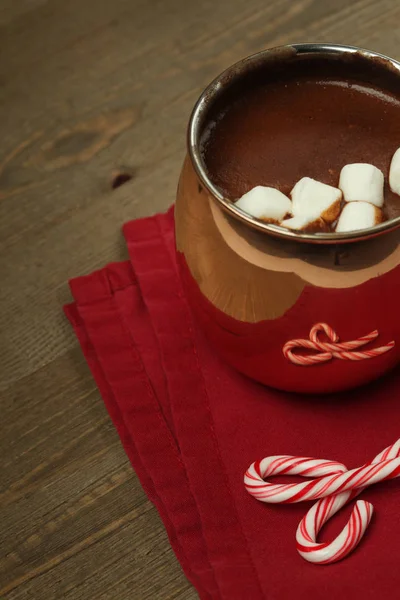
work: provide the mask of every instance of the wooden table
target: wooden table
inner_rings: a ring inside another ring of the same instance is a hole
[[[110,261],[127,258],[120,229],[124,221],[161,210],[172,204],[185,146],[185,127],[195,98],[210,79],[235,60],[269,46],[302,41],[330,41],[369,47],[400,59],[400,3],[396,0],[270,0],[213,0],[1,0],[0,11],[1,142],[0,147],[0,330],[0,372],[2,429],[1,442],[0,597],[9,600],[66,600],[191,599],[196,597],[176,561],[156,511],[145,496],[127,460],[70,327],[62,313],[62,305],[70,299],[66,281],[70,277],[89,272]]]

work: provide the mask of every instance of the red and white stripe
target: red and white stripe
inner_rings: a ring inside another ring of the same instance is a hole
[[[330,326],[325,323],[318,323],[311,328],[309,339],[296,339],[288,341],[283,348],[283,354],[288,360],[297,365],[306,366],[329,361],[333,358],[356,361],[373,358],[387,352],[394,347],[396,342],[392,341],[385,345],[374,349],[359,351],[354,350],[366,345],[378,337],[379,333],[376,329],[370,333],[355,340],[341,343],[337,334]],[[294,349],[304,348],[320,352],[316,354],[303,355],[295,353]],[[329,338],[330,342],[321,342],[317,336],[323,332]]]
[[[310,562],[321,564],[327,564],[340,560],[349,554],[360,542],[368,526],[373,514],[373,506],[367,501],[357,501],[348,522],[340,534],[331,543],[318,543],[316,539],[319,532],[324,524],[345,505],[361,493],[365,487],[320,499],[307,513],[300,523],[296,535],[296,541],[297,549],[301,556]],[[370,464],[378,464],[383,461],[400,457],[400,439],[394,444],[388,447],[375,457]]]
[[[353,499],[367,487],[375,483],[400,476],[400,439],[397,442],[384,450],[370,463],[359,468],[348,471],[343,464],[331,461],[289,456],[272,456],[252,464],[246,472],[244,480],[247,491],[257,499],[267,503],[292,503],[320,499],[308,512],[299,525],[296,536],[297,548],[302,557],[313,563],[326,564],[342,559],[357,546],[364,534],[373,514],[373,508],[370,503],[358,500],[348,522],[340,534],[330,543],[318,543],[316,538],[323,525],[346,504]],[[265,481],[266,477],[283,474],[305,476],[315,479],[299,484],[272,484]]]

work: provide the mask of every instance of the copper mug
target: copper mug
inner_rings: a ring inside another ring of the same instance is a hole
[[[293,232],[255,219],[239,210],[210,180],[201,151],[201,136],[216,105],[221,106],[240,84],[262,71],[273,74],[277,64],[281,68],[298,61],[324,60],[346,69],[356,64],[368,82],[371,77],[387,77],[400,93],[400,63],[376,53],[354,47],[319,44],[300,44],[267,50],[247,58],[230,67],[212,82],[201,95],[191,115],[188,130],[188,152],[180,177],[175,210],[177,255],[183,281],[192,310],[215,350],[232,366],[251,378],[275,388],[296,392],[327,393],[353,388],[376,379],[394,367],[400,361],[400,320],[399,316],[400,278],[400,217],[383,222],[372,229],[340,234],[334,233],[309,234]]]

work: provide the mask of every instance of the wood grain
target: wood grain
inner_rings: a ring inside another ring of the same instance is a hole
[[[185,150],[185,126],[196,97],[213,76],[244,55],[285,42],[324,41],[362,45],[400,58],[399,0],[294,0],[236,0],[216,2],[209,0],[85,0],[3,0],[0,7],[0,257],[0,382],[2,410],[1,539],[0,597],[10,600],[64,598],[68,600],[186,599],[196,598],[177,564],[157,515],[145,497],[130,468],[60,306],[69,299],[65,280],[127,256],[119,228],[124,221],[164,209],[172,203]],[[133,178],[114,190],[111,182],[118,172],[128,172]]]

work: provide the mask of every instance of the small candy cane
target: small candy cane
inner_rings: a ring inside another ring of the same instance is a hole
[[[372,462],[356,469],[348,471],[345,465],[337,462],[303,457],[283,456],[272,456],[252,464],[246,472],[244,480],[247,491],[260,501],[268,503],[292,503],[316,499],[320,499],[308,512],[299,524],[296,535],[297,550],[304,559],[317,564],[327,564],[338,561],[348,555],[360,542],[370,522],[373,512],[372,504],[364,501],[358,501],[355,506],[348,522],[340,534],[330,543],[317,543],[316,538],[323,525],[346,504],[356,497],[367,487],[375,483],[400,476],[400,439],[375,457]],[[299,475],[313,478],[315,480],[297,484],[271,484],[265,481],[266,476],[283,475]]]
[[[355,340],[340,343],[338,335],[330,326],[325,323],[318,323],[311,328],[309,339],[296,339],[288,341],[283,347],[283,353],[285,357],[294,364],[302,366],[308,366],[329,361],[333,358],[356,361],[373,358],[389,351],[394,347],[396,342],[392,341],[385,345],[380,347],[361,351],[354,351],[377,338],[379,334],[377,330]],[[301,355],[294,352],[295,348],[304,348],[312,350],[321,350],[318,354]],[[318,337],[321,332],[325,333],[331,342],[321,342]]]

